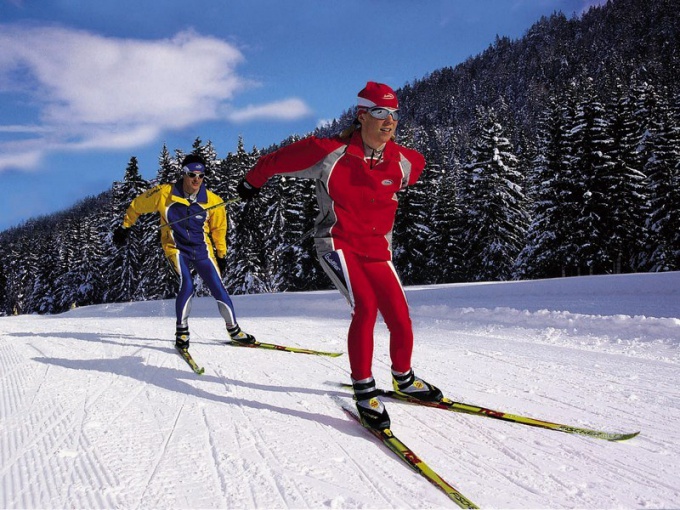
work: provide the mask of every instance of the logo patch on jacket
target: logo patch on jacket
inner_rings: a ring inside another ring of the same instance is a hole
[[[389,186],[393,184],[395,182],[391,179],[386,179],[382,181],[382,185],[387,186]]]
[[[152,197],[152,196],[162,190],[161,189],[159,186],[157,186],[146,192],[145,197],[147,198]]]

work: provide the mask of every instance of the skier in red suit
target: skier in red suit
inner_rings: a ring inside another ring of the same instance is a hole
[[[392,263],[392,234],[398,203],[396,193],[417,181],[425,166],[424,157],[418,152],[395,143],[394,138],[399,116],[397,95],[388,85],[369,81],[359,93],[356,119],[350,127],[334,138],[309,137],[260,158],[238,186],[238,193],[244,201],[254,198],[269,178],[277,174],[296,177],[316,179],[316,196],[320,211],[315,226],[315,246],[321,265],[336,286],[347,299],[352,309],[352,319],[348,334],[348,348],[353,386],[358,410],[365,426],[382,429],[390,426],[389,415],[380,399],[372,373],[372,361],[374,346],[373,332],[379,311],[390,331],[390,351],[393,386],[396,391],[424,400],[435,401],[443,397],[437,388],[414,375],[411,365],[413,333],[407,300],[399,278]]]

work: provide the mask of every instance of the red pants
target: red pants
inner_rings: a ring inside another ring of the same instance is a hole
[[[352,378],[358,381],[372,376],[372,361],[374,346],[374,332],[378,311],[382,316],[390,333],[390,356],[393,370],[406,373],[411,367],[411,358],[413,347],[413,332],[408,305],[402,285],[391,261],[368,261],[348,251],[339,250],[325,254],[320,259],[323,267],[336,286],[347,298],[352,308],[352,319],[348,334],[348,352]]]

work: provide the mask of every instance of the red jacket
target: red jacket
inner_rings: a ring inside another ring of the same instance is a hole
[[[309,137],[260,158],[254,167],[246,174],[246,180],[255,187],[262,187],[268,179],[276,174],[317,179],[316,194],[320,210],[315,227],[315,243],[319,256],[336,249],[348,250],[371,259],[380,260],[392,260],[392,233],[397,207],[396,192],[416,182],[425,167],[424,157],[419,153],[390,141],[385,147],[382,160],[371,168],[364,158],[364,150],[360,132],[356,131],[349,142],[338,138],[325,138]]]

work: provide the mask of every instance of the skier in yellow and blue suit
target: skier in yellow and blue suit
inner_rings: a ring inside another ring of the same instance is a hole
[[[180,280],[180,286],[176,301],[176,347],[188,350],[190,339],[188,322],[194,290],[192,268],[202,278],[218,305],[219,312],[225,321],[228,332],[232,340],[243,343],[255,343],[255,338],[241,330],[237,322],[233,303],[221,280],[221,275],[226,267],[226,245],[227,219],[225,207],[210,208],[223,202],[219,196],[207,189],[203,181],[206,168],[205,162],[199,155],[189,154],[182,161],[183,177],[173,184],[161,184],[137,196],[128,207],[122,225],[114,231],[113,241],[118,247],[126,244],[129,231],[140,215],[158,212],[161,218],[161,243],[166,256]]]

